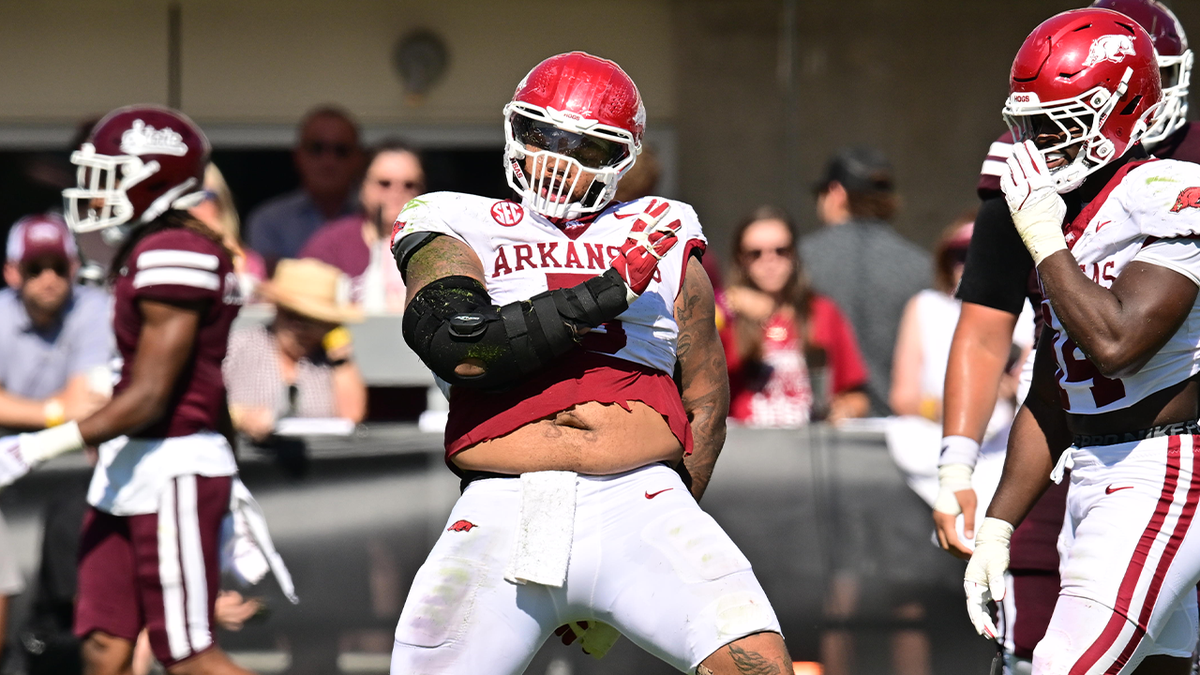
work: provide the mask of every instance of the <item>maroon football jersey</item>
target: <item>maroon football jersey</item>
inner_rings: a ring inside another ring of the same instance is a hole
[[[240,308],[242,300],[230,258],[222,246],[199,233],[183,228],[172,228],[150,234],[134,246],[114,285],[114,331],[119,352],[124,361],[120,380],[115,389],[118,393],[129,383],[143,322],[139,307],[139,300],[186,303],[205,302],[191,358],[181,373],[164,417],[136,434],[140,438],[160,438],[182,436],[204,431],[218,431],[225,397],[221,367],[226,351],[230,327]]]
[[[981,200],[1003,196],[1000,185],[1000,177],[1006,170],[1006,162],[1011,155],[1014,142],[1011,132],[1006,132],[991,144],[982,166],[977,186],[977,194]]]
[[[1200,122],[1189,122],[1152,148],[1151,154],[1157,158],[1168,159],[1200,163]]]

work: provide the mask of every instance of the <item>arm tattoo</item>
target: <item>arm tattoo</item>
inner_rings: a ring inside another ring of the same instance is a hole
[[[736,644],[729,645],[731,657],[737,668],[737,672],[743,675],[783,675],[778,665],[759,653],[747,651]]]
[[[450,236],[443,235],[436,237],[413,254],[407,265],[407,297],[409,302],[426,285],[441,278],[458,275],[467,276],[485,282],[484,272],[480,260],[467,244]]]
[[[716,330],[714,295],[711,284],[699,260],[690,259],[683,286],[675,304],[675,315],[679,328],[676,352],[680,367],[683,404],[690,421],[694,441],[692,454],[683,460],[691,481],[691,490],[697,501],[703,495],[725,440],[730,395],[727,370],[722,345]]]

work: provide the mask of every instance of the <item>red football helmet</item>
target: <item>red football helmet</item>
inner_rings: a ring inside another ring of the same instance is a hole
[[[1155,0],[1097,0],[1092,6],[1119,12],[1135,20],[1148,32],[1155,47],[1163,88],[1163,106],[1156,121],[1141,139],[1144,145],[1153,146],[1166,138],[1187,123],[1188,101],[1188,91],[1194,58],[1182,26],[1170,10]]]
[[[1039,148],[1049,164],[1062,157],[1071,161],[1052,170],[1059,193],[1076,189],[1090,174],[1118,158],[1139,141],[1156,119],[1162,97],[1161,81],[1153,45],[1146,31],[1126,15],[1103,9],[1087,8],[1064,12],[1044,21],[1027,37],[1014,60],[1011,71],[1010,94],[1002,113],[1017,142],[1059,135],[1061,141]],[[1067,150],[1078,145],[1073,161]]]
[[[193,206],[203,199],[203,175],[209,160],[210,145],[202,131],[188,117],[172,109],[150,105],[140,105],[115,109],[97,123],[87,141],[71,157],[71,162],[78,166],[77,187],[63,190],[66,219],[73,232],[84,233],[131,223],[135,225],[151,221],[169,209],[183,209]]]
[[[619,178],[633,165],[640,150],[645,124],[645,111],[636,85],[616,63],[579,51],[550,57],[533,68],[519,84],[511,102],[504,107],[506,144],[505,159],[508,181],[531,209],[551,218],[574,218],[599,211],[614,198]],[[572,196],[585,175],[592,177],[581,199]],[[527,157],[532,159],[531,166],[526,166]]]

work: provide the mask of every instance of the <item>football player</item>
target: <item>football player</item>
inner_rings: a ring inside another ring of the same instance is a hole
[[[410,293],[403,326],[406,341],[449,389],[446,459],[465,487],[438,542],[415,578],[397,628],[391,673],[520,673],[557,625],[588,622],[583,644],[612,643],[589,634],[599,621],[681,671],[698,673],[791,672],[791,664],[773,611],[746,559],[713,519],[698,507],[723,443],[729,396],[723,353],[715,328],[713,290],[699,260],[706,243],[694,210],[686,204],[653,196],[614,204],[615,187],[640,150],[646,116],[637,87],[617,63],[576,51],[545,59],[522,80],[504,111],[506,172],[520,202],[449,193],[428,194],[409,203],[398,217],[392,247]]]
[[[64,191],[67,221],[91,259],[98,259],[96,244],[110,244],[114,331],[124,366],[110,402],[90,417],[36,433],[0,439],[9,477],[53,455],[99,445],[99,459],[88,493],[89,505],[81,537],[75,631],[81,639],[86,672],[99,675],[128,672],[138,634],[146,628],[154,655],[170,673],[244,673],[214,644],[213,613],[220,573],[218,547],[221,522],[229,509],[235,472],[221,368],[229,330],[242,302],[230,257],[219,237],[185,210],[203,199],[203,177],[210,146],[202,131],[182,113],[153,105],[116,109],[96,124],[87,142],[70,159],[78,168],[78,185]]]
[[[971,554],[968,544],[959,540],[955,525],[956,514],[963,513],[964,530],[972,534],[977,508],[977,496],[971,486],[971,472],[1004,368],[1010,356],[1009,336],[1027,297],[1036,309],[1042,301],[1031,258],[1016,233],[1000,189],[999,176],[1011,151],[1011,132],[1007,132],[991,146],[981,171],[977,192],[983,202],[958,297],[963,300],[963,312],[955,334],[947,373],[940,495],[933,516],[943,548],[965,559]],[[1051,486],[1013,535],[1010,592],[1004,597],[1003,638],[1010,667],[1027,672],[1034,647],[1044,634],[1059,584],[1057,541],[1064,517],[1066,484]],[[1193,57],[1180,23],[1168,9],[1153,0],[1099,0],[1094,6],[1116,10],[1134,19],[1150,33],[1164,80],[1164,106],[1159,118],[1142,138],[1142,144],[1152,148],[1158,157],[1200,161],[1200,133],[1196,123],[1186,122],[1188,88]],[[1021,400],[1032,369],[1032,357],[1023,368]],[[1034,314],[1040,332],[1041,313]]]
[[[1063,546],[1062,586],[1048,629],[1034,651],[1033,673],[1129,673],[1143,663],[1159,672],[1186,672],[1196,639],[1196,583],[1200,576],[1200,539],[1188,532],[1200,489],[1200,474],[1193,474],[1193,437],[1200,400],[1198,373],[1200,250],[1192,240],[1200,230],[1200,208],[1189,206],[1193,185],[1200,185],[1200,165],[1147,158],[1137,143],[1159,119],[1163,90],[1151,36],[1129,17],[1109,10],[1091,8],[1062,13],[1042,23],[1027,39],[1014,60],[1005,117],[1017,142],[1001,184],[1017,231],[1034,261],[1045,297],[1041,307],[1044,321],[1029,395],[1014,422],[1003,479],[978,531],[965,582],[971,619],[982,634],[996,635],[985,605],[1004,596],[1011,534],[1054,478],[1071,468]]]

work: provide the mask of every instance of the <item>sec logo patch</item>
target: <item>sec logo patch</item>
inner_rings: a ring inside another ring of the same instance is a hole
[[[509,227],[513,226],[520,222],[523,218],[524,213],[521,205],[508,201],[499,201],[492,206],[490,210],[491,215],[496,222],[502,226]]]

